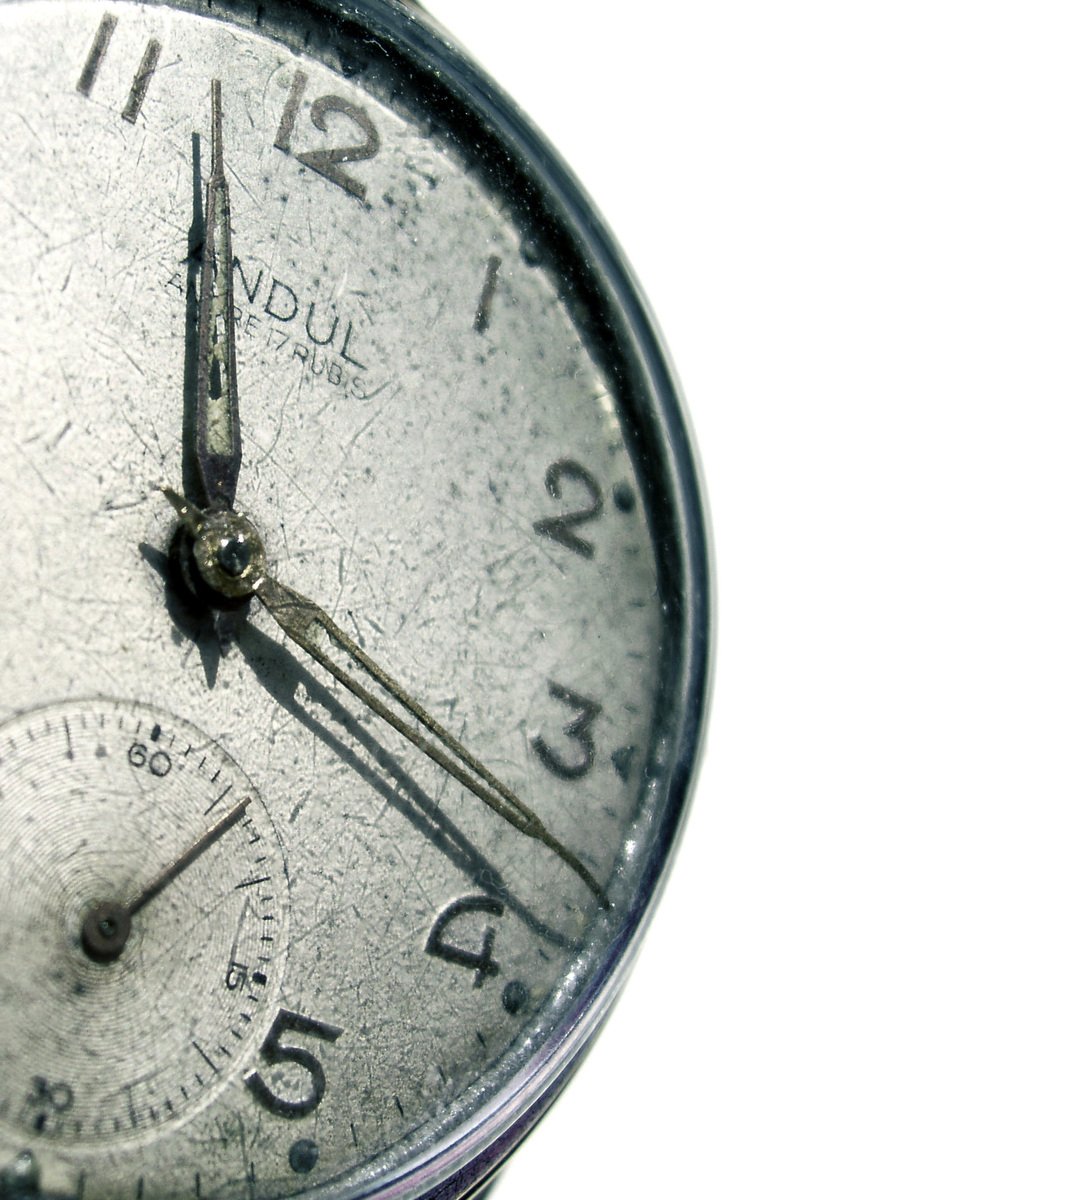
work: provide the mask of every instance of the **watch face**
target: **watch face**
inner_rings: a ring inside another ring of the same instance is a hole
[[[0,477],[7,510],[0,716],[0,1142],[0,1195],[245,1197],[454,1194],[483,1176],[540,1113],[608,1006],[667,860],[689,783],[701,715],[708,602],[698,497],[672,387],[637,298],[584,199],[516,112],[434,29],[401,5],[210,10],[154,4],[6,0],[0,10],[0,192],[8,233],[0,321]]]

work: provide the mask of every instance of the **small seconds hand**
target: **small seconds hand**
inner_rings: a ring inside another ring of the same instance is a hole
[[[194,862],[242,817],[251,802],[251,797],[246,797],[211,827],[194,843],[172,861],[125,903],[105,902],[95,905],[84,919],[82,929],[82,944],[87,954],[98,962],[113,962],[122,952],[130,935],[132,918]]]

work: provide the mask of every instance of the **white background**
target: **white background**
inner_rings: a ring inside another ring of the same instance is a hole
[[[1076,8],[1061,3],[763,2],[646,5],[600,0],[429,0],[430,6],[559,146],[615,229],[649,295],[679,369],[708,481],[719,580],[720,632],[709,750],[678,864],[636,970],[609,1026],[567,1093],[508,1169],[497,1200],[671,1198],[1073,1197],[1076,1191],[1076,976],[1072,930],[1076,898],[1074,470],[1076,435]]]

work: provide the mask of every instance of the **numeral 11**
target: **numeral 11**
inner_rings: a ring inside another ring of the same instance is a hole
[[[132,124],[136,121],[157,66],[161,50],[161,43],[152,37],[147,42],[141,61],[131,85],[126,102],[121,114],[124,120]],[[102,16],[77,84],[77,90],[86,97],[90,96],[101,64],[104,59],[117,23],[117,17],[107,13]]]

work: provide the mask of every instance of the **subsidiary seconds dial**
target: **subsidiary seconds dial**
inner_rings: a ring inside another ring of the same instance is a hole
[[[273,1020],[287,943],[287,878],[275,830],[248,778],[222,749],[190,724],[141,705],[101,700],[52,706],[17,716],[0,731],[0,882],[6,910],[0,962],[0,1120],[29,1145],[40,1139],[71,1145],[111,1143],[152,1132],[203,1106],[249,1061]]]

